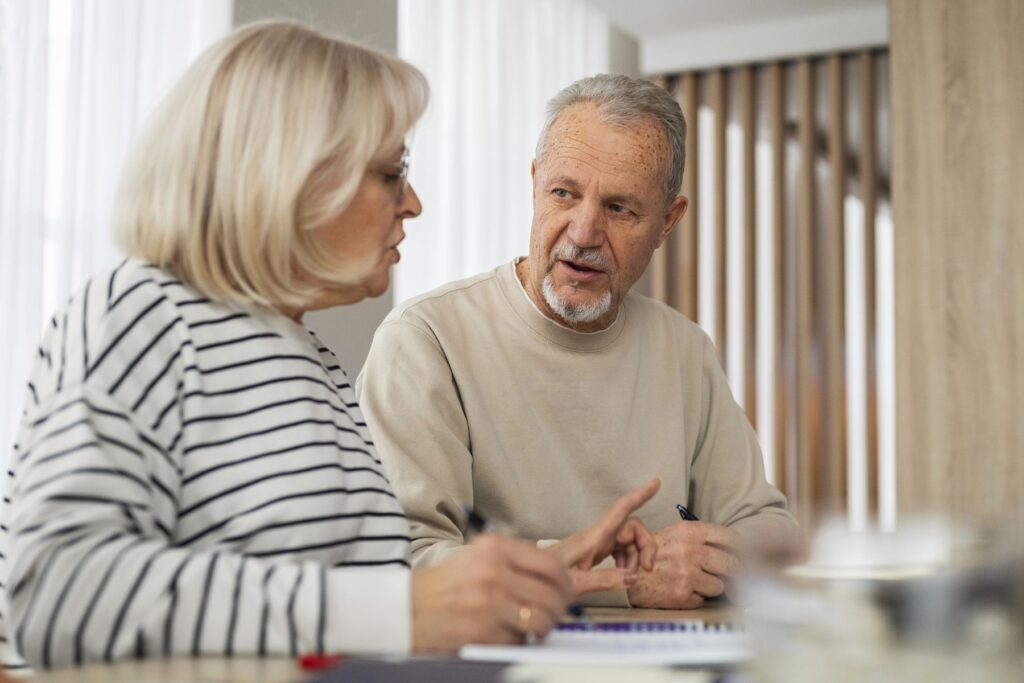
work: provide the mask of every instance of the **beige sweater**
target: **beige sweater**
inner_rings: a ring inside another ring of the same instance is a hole
[[[577,333],[539,313],[514,274],[514,264],[506,264],[486,274],[450,284],[395,308],[378,330],[357,387],[360,402],[390,480],[411,522],[414,564],[434,563],[462,544],[461,506],[471,504],[485,517],[508,524],[522,537],[535,540],[562,538],[593,523],[618,496],[656,476],[663,480],[660,491],[638,514],[653,531],[681,521],[674,505],[684,503],[701,519],[733,527],[743,535],[760,533],[767,526],[787,534],[796,528],[781,493],[766,482],[760,450],[750,423],[733,399],[710,340],[698,326],[665,305],[632,292],[626,297],[614,324],[598,333]]]

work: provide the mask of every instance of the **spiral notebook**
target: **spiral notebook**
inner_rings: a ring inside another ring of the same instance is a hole
[[[522,646],[467,645],[460,650],[460,657],[468,660],[535,663],[663,665],[686,666],[724,666],[742,663],[751,657],[751,648],[748,635],[738,625],[726,623],[709,623],[699,620],[662,622],[648,621],[577,623],[560,624],[542,643]]]

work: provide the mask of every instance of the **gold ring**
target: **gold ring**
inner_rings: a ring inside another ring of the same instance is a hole
[[[532,611],[530,607],[524,605],[519,608],[519,621],[518,623],[519,631],[525,634],[529,633],[529,625],[532,615]]]

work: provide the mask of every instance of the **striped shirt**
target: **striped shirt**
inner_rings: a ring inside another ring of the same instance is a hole
[[[332,352],[304,326],[269,310],[213,302],[158,268],[129,260],[93,278],[52,321],[34,360],[19,440],[11,455],[0,521],[2,616],[9,662],[21,655],[31,665],[45,667],[130,657],[179,654],[252,655],[350,651],[403,652],[410,641],[409,525],[383,471],[349,381]]]

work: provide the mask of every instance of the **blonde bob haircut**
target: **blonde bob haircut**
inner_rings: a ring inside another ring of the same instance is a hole
[[[346,210],[371,163],[402,152],[405,137],[426,108],[429,88],[423,75],[414,67],[397,58],[335,38],[294,23],[272,22],[243,26],[212,46],[194,63],[154,113],[127,160],[114,210],[114,236],[125,253],[166,269],[214,299],[229,302],[302,308],[330,288],[360,282],[375,264],[334,253],[323,245],[314,229]]]

